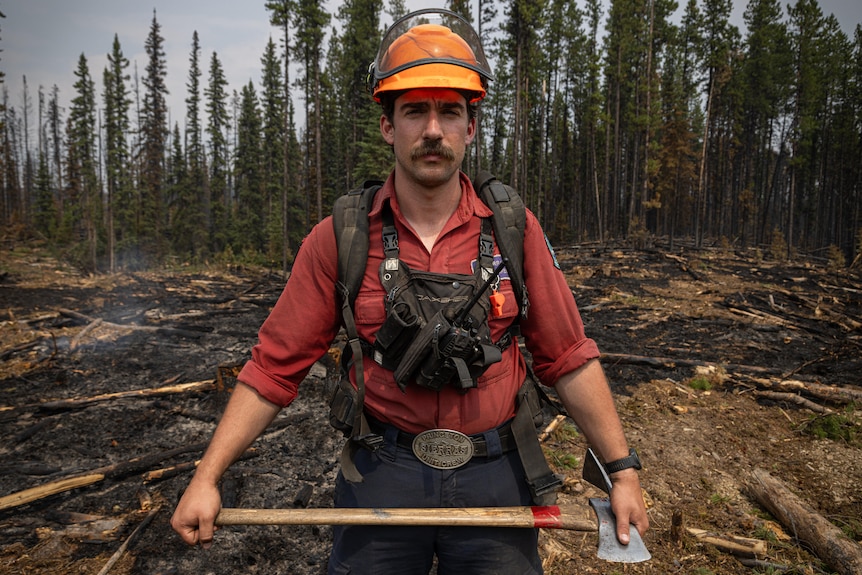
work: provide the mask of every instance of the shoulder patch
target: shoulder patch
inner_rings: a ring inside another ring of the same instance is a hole
[[[549,239],[546,234],[544,236],[546,244],[552,258],[554,266],[559,270],[561,270],[557,257]]]

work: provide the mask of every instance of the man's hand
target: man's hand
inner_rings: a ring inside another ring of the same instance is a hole
[[[171,519],[171,526],[187,544],[193,546],[199,544],[206,550],[212,545],[215,528],[214,522],[221,508],[221,499],[219,491],[216,485],[202,480],[197,481],[193,478],[177,506]]]
[[[633,469],[627,469],[610,475],[613,485],[610,498],[612,510],[616,518],[617,537],[620,543],[627,545],[630,541],[630,524],[634,525],[642,537],[649,527],[649,520],[647,515],[637,472]]]

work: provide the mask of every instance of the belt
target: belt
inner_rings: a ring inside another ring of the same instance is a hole
[[[495,430],[499,437],[501,449],[503,453],[516,450],[517,446],[514,434],[511,429],[512,421],[510,421]],[[468,436],[473,446],[473,457],[488,457],[489,453],[488,446],[483,434],[477,434]],[[398,430],[396,441],[397,445],[408,449],[412,449],[414,440],[417,435]],[[392,426],[377,420],[370,416],[367,416],[368,423],[371,430],[376,434],[384,435],[387,426]]]

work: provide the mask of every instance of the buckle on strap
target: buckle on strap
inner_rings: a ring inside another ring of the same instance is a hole
[[[364,448],[372,452],[376,452],[378,450],[384,445],[385,441],[383,436],[375,433],[371,433],[364,435],[352,438],[352,441]]]
[[[531,492],[534,498],[538,498],[544,495],[555,492],[563,483],[562,479],[557,475],[551,472],[551,474],[529,480],[527,482]]]

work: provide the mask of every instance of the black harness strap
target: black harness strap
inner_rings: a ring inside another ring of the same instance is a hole
[[[352,309],[365,271],[369,239],[368,215],[375,194],[382,184],[378,182],[367,182],[363,187],[352,191],[337,200],[333,213],[333,224],[336,234],[338,257],[338,275],[337,286],[342,302],[342,315],[348,342],[349,357],[343,358],[342,368],[347,374],[351,362],[354,366],[357,392],[356,399],[356,409],[351,438],[346,442],[341,454],[342,472],[345,478],[354,483],[362,481],[362,476],[355,467],[353,455],[360,446],[372,447],[382,445],[382,437],[375,436],[371,431],[362,408],[365,393],[363,355]]]

